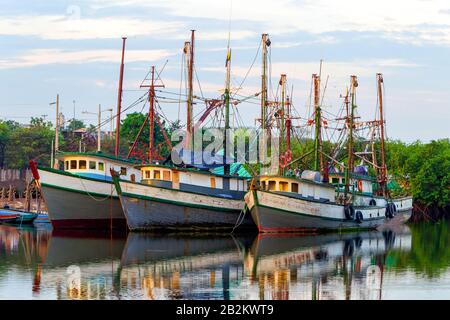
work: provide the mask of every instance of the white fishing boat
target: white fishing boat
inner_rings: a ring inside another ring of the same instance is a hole
[[[110,174],[111,169],[121,172],[123,179],[140,180],[140,171],[134,168],[135,163],[100,153],[62,153],[57,157],[64,165],[64,170],[41,167],[38,168],[39,180],[44,198],[48,208],[48,215],[54,228],[111,228],[126,228],[126,221],[115,189]]]
[[[382,97],[382,75],[377,73],[379,112],[380,119],[364,123],[355,121],[355,100],[358,83],[355,76],[351,76],[351,91],[347,93],[343,110],[347,110],[346,116],[340,119],[336,118],[331,121],[345,120],[345,125],[341,130],[347,133],[336,146],[338,151],[346,149],[345,155],[341,153],[339,161],[336,155],[329,155],[324,152],[322,131],[329,121],[322,116],[320,88],[320,75],[313,74],[312,81],[314,96],[314,113],[312,119],[308,119],[305,127],[314,125],[314,149],[296,160],[292,160],[291,142],[292,120],[296,119],[292,112],[292,107],[286,97],[286,75],[281,75],[280,84],[281,98],[276,98],[274,102],[267,102],[266,74],[263,67],[261,104],[261,126],[263,131],[277,129],[280,133],[280,166],[275,168],[278,174],[265,174],[255,178],[245,198],[247,210],[253,218],[260,232],[311,232],[338,230],[374,229],[386,223],[404,222],[411,217],[412,197],[392,200],[387,189],[387,172],[384,148],[384,125]],[[372,152],[357,153],[354,149],[355,131],[360,130],[363,125],[370,126]],[[291,171],[290,165],[313,153],[314,170],[298,171],[296,175]],[[380,131],[381,151],[381,164],[376,163],[378,156],[375,150],[375,135]],[[377,177],[371,177],[363,164],[370,164],[377,173]],[[267,41],[263,34],[263,59],[266,59]],[[360,167],[354,164],[356,156],[362,161]],[[263,66],[268,62],[263,60]],[[372,189],[376,186],[377,190]]]
[[[140,166],[142,178],[141,183],[117,179],[116,186],[122,207],[130,230],[152,230],[156,229],[173,230],[205,230],[209,231],[230,230],[237,226],[251,228],[255,226],[250,216],[243,217],[243,209],[245,204],[243,199],[247,188],[247,177],[240,177],[236,175],[222,175],[200,170],[153,164]]]

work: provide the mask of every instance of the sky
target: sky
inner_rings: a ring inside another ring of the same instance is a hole
[[[229,37],[232,50],[232,87],[237,88],[243,82],[239,94],[247,97],[260,91],[261,57],[257,55],[262,33],[268,33],[271,41],[270,56],[271,92],[276,93],[280,74],[286,73],[294,105],[300,115],[307,116],[310,99],[311,74],[319,72],[319,61],[323,59],[322,76],[323,107],[332,114],[342,105],[342,98],[353,74],[358,77],[357,102],[359,115],[364,119],[373,120],[377,104],[376,87],[376,73],[383,73],[388,138],[411,142],[419,139],[423,141],[450,137],[450,2],[437,0],[380,1],[272,0],[221,1],[193,0],[95,0],[0,1],[0,119],[28,123],[31,117],[44,116],[52,122],[55,117],[55,107],[48,104],[60,93],[61,108],[66,118],[76,117],[90,124],[96,124],[96,116],[82,111],[96,113],[100,103],[103,109],[116,108],[122,36],[129,37],[126,43],[123,107],[127,107],[145,93],[139,87],[152,65],[160,72],[165,88],[157,95],[173,98],[172,103],[160,103],[164,116],[172,120],[185,119],[184,104],[177,101],[180,90],[184,93],[182,66],[182,51],[184,42],[189,40],[191,28],[196,30],[195,81],[194,95],[218,99],[224,86],[226,50]],[[239,103],[233,118],[251,126],[260,111],[257,102]],[[147,111],[147,107],[140,104],[127,112]],[[199,104],[195,106],[195,114],[200,113],[205,107]]]

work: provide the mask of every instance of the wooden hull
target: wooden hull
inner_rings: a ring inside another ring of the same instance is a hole
[[[374,229],[383,224],[388,220],[385,216],[386,208],[375,206],[369,207],[355,207],[355,211],[361,211],[363,218],[361,222],[345,219],[344,206],[338,204],[294,198],[284,195],[269,192],[255,191],[249,191],[245,197],[246,204],[260,232],[315,232],[335,230],[351,230]]]
[[[128,182],[120,181],[120,199],[122,207],[126,217],[129,229],[134,231],[155,230],[160,230],[221,231],[229,231],[233,229],[243,217],[240,228],[255,228],[254,223],[249,215],[243,216],[244,201],[224,198],[195,193]]]
[[[62,173],[55,172],[55,170],[49,171],[40,169],[39,171],[41,184],[43,193],[48,209],[48,216],[54,228],[73,229],[110,229],[111,227],[119,229],[126,229],[126,221],[118,198],[112,182],[88,179]]]

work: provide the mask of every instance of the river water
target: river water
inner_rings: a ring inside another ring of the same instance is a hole
[[[0,299],[235,299],[293,299],[297,300],[366,299],[450,299],[450,223],[442,222],[438,224],[421,224],[383,231],[309,236],[277,235],[192,235],[118,234],[72,231],[52,231],[49,225],[22,228],[0,225]]]

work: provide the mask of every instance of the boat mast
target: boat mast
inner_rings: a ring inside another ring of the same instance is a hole
[[[348,162],[346,174],[345,179],[345,197],[346,199],[348,194],[350,190],[350,184],[351,172],[353,172],[353,130],[354,122],[355,100],[356,88],[358,85],[357,78],[354,74],[351,77],[351,105],[350,114],[347,120],[349,127],[349,132],[347,148],[348,150]]]
[[[267,47],[270,46],[270,41],[268,37],[268,34],[264,33],[266,34],[262,34],[262,70],[261,93],[261,126],[262,130],[266,129],[267,122],[266,115],[267,93]]]
[[[149,163],[151,164],[153,163],[153,159],[154,137],[154,114],[155,116],[154,107],[154,98],[155,94],[154,85],[154,78],[155,68],[156,67],[152,66],[152,73],[151,84],[149,90],[149,109],[150,107],[149,114],[149,151],[148,155],[149,159]]]
[[[224,98],[225,98],[225,131],[223,136],[224,154],[223,162],[224,164],[224,175],[230,175],[230,166],[227,162],[227,157],[230,150],[228,150],[228,146],[227,142],[228,132],[230,128],[230,92],[231,70],[231,50],[228,44],[227,54],[226,67],[226,82]]]
[[[377,73],[378,98],[379,102],[380,122],[379,121],[380,128],[381,142],[380,140],[381,148],[381,162],[380,173],[378,178],[381,189],[382,195],[386,197],[387,195],[386,185],[387,179],[387,172],[385,154],[385,130],[384,126],[385,122],[383,112],[383,97],[382,93],[383,77],[381,73]]]
[[[193,124],[193,79],[194,57],[194,50],[195,30],[191,30],[191,43],[187,42],[185,45],[185,53],[187,57],[188,65],[187,63],[188,71],[188,87],[187,108],[187,141],[188,149],[191,150],[192,146]]]
[[[285,111],[286,105],[285,101],[286,99],[285,89],[286,85],[286,74],[281,74],[280,82],[281,86],[281,99],[280,120],[280,153],[281,153],[285,152],[286,126],[285,119],[286,109]]]
[[[322,120],[321,118],[320,95],[320,78],[317,74],[313,74],[314,97],[315,121],[315,143],[314,150],[315,154],[314,163],[314,170],[322,172],[323,166],[322,141],[321,128],[321,124]]]
[[[120,118],[121,112],[122,94],[123,82],[124,62],[125,46],[127,37],[123,37],[122,40],[123,40],[122,49],[122,54],[120,70],[119,78],[118,97],[117,105],[116,126],[115,148],[115,156],[117,157],[119,156],[120,136]]]

